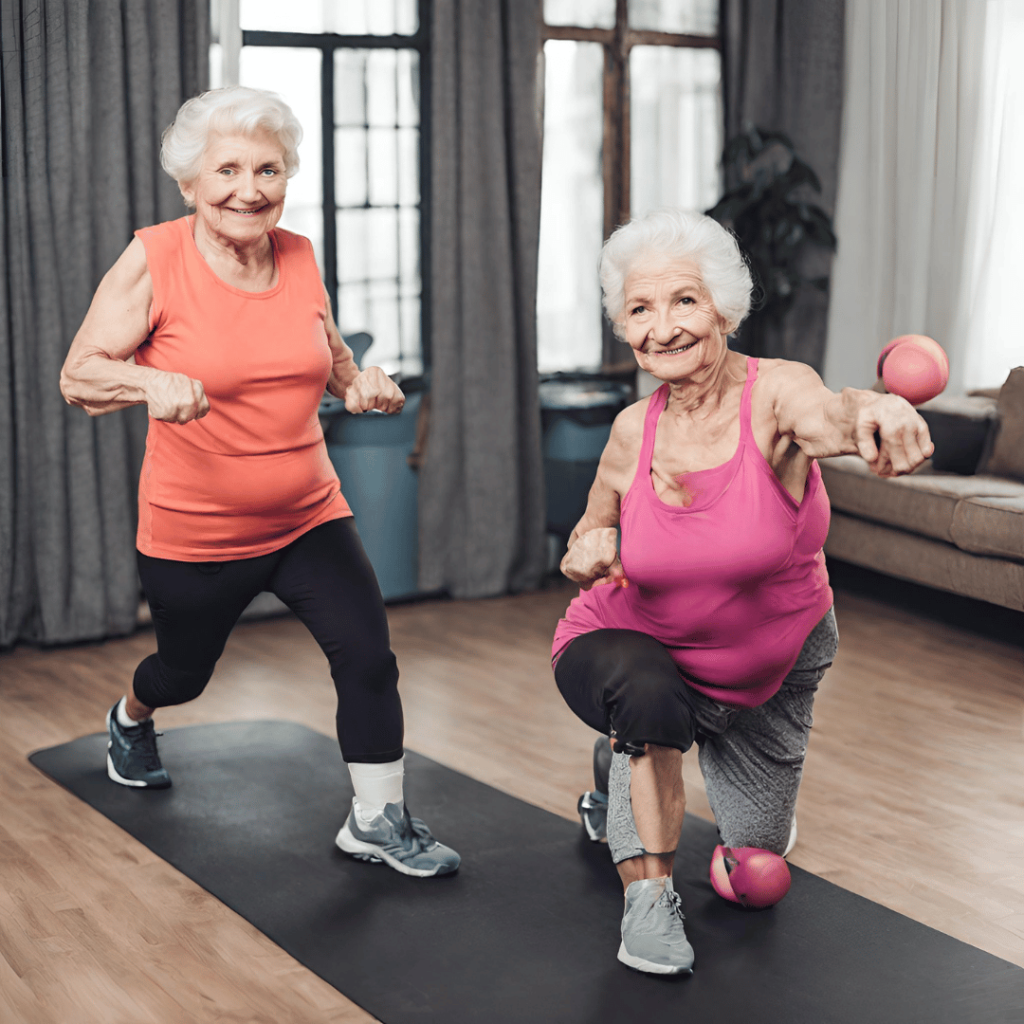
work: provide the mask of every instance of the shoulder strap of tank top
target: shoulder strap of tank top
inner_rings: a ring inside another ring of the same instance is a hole
[[[670,385],[664,382],[651,396],[645,417],[641,447],[638,461],[637,476],[650,473],[658,420],[665,407]]]
[[[741,410],[740,414],[741,424],[741,439],[746,440],[752,440],[753,436],[752,429],[752,388],[758,377],[759,358],[747,357],[747,375],[741,400]]]

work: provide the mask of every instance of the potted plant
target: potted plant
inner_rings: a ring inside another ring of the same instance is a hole
[[[708,214],[735,233],[754,278],[754,305],[738,347],[751,356],[763,355],[767,328],[779,330],[800,288],[809,285],[828,292],[828,276],[808,277],[802,270],[808,246],[817,246],[835,252],[836,240],[831,219],[821,207],[808,200],[809,191],[821,192],[820,180],[810,166],[798,157],[790,139],[781,132],[767,131],[751,125],[727,143],[722,159],[727,191]]]

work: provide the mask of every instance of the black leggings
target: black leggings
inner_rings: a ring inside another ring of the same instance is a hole
[[[327,656],[338,697],[337,735],[346,762],[385,763],[402,757],[404,728],[396,659],[391,650],[387,618],[380,589],[351,517],[318,525],[281,550],[258,557],[222,562],[185,562],[156,558],[138,553],[139,573],[153,615],[158,651],[139,664],[134,677],[134,694],[141,703],[154,708],[185,703],[199,696],[210,679],[230,633],[247,605],[263,590],[276,594],[303,622]]]

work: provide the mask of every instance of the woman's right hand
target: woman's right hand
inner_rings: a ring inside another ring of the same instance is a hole
[[[201,382],[179,373],[157,371],[152,373],[145,386],[146,402],[151,416],[155,419],[172,423],[183,424],[204,416],[210,411],[210,405]]]
[[[560,568],[564,575],[581,585],[581,589],[588,590],[593,586],[612,585],[627,587],[628,583],[619,557],[617,543],[617,529],[613,527],[601,527],[589,530],[579,535],[572,543],[562,560]]]

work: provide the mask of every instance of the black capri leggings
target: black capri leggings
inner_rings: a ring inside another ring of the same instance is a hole
[[[144,591],[152,611],[158,650],[139,665],[134,676],[134,694],[141,703],[154,708],[185,703],[199,696],[210,679],[230,633],[247,605],[263,590],[276,594],[303,622],[326,655],[338,696],[337,735],[346,762],[383,763],[396,760],[403,755],[404,721],[397,685],[398,665],[391,649],[387,618],[380,590],[352,518],[333,520],[312,529],[281,550],[257,557],[223,562],[185,562],[156,558],[138,552],[138,565]]]

